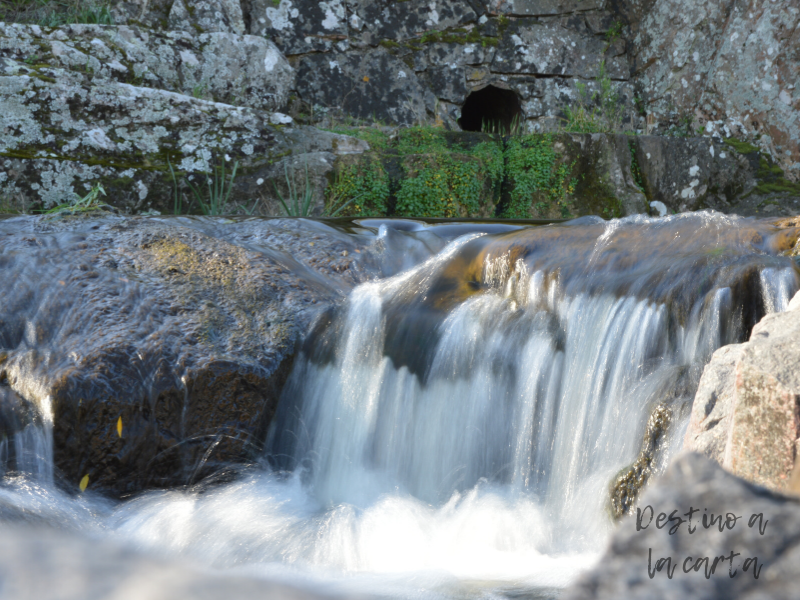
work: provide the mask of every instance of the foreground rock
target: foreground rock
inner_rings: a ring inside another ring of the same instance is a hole
[[[666,472],[642,497],[638,505],[643,511],[642,530],[637,531],[637,516],[626,517],[620,524],[600,562],[561,596],[563,600],[702,598],[708,600],[764,597],[775,598],[795,598],[800,577],[800,501],[775,494],[729,474],[716,464],[697,454],[687,454],[675,461]],[[695,508],[691,525],[674,520],[659,529],[657,519],[660,512],[686,519],[685,513]],[[703,517],[709,524],[712,512],[716,518],[725,515],[735,515],[720,532],[719,522],[707,528],[703,526]]]
[[[7,436],[24,425],[25,412],[10,410],[21,403],[36,406],[45,423],[52,423],[54,459],[57,475],[68,488],[87,476],[90,488],[120,495],[151,487],[178,486],[194,482],[227,464],[248,461],[260,455],[262,444],[297,345],[313,318],[366,276],[358,265],[358,238],[302,221],[242,222],[77,217],[55,218],[14,218],[0,223],[3,281],[0,305],[0,341],[2,356],[0,379],[7,390],[0,399],[0,430]]]
[[[0,597],[4,600],[18,600],[22,598],[36,598],[40,600],[96,600],[112,598],[146,598],[150,600],[171,600],[175,598],[191,598],[195,600],[222,600],[232,598],[268,598],[276,600],[314,600],[323,596],[261,579],[239,576],[224,575],[194,568],[186,561],[151,557],[114,543],[81,537],[77,534],[42,527],[34,528],[4,525],[0,537]]]
[[[693,405],[691,418],[684,445],[686,449],[702,452],[735,474],[775,490],[786,490],[796,461],[798,439],[800,435],[800,375],[797,369],[797,360],[800,355],[800,295],[795,295],[786,312],[770,314],[754,327],[749,342],[723,347],[716,352],[704,372]],[[774,310],[786,307],[770,307]]]

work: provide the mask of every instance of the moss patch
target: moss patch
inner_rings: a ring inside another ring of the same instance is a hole
[[[741,154],[750,154],[756,152],[760,152],[759,148],[747,142],[735,139],[736,138],[725,138],[725,143],[733,148]]]
[[[728,138],[724,141],[739,153],[746,156],[756,168],[756,178],[758,182],[755,188],[748,193],[745,197],[755,194],[761,195],[782,194],[800,196],[800,184],[792,182],[785,178],[783,170],[768,157],[762,153],[759,148],[749,143],[732,138]]]

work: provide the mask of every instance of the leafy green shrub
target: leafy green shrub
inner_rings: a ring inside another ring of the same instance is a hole
[[[511,138],[507,143],[505,153],[506,174],[512,187],[508,205],[501,216],[508,218],[529,218],[532,203],[537,212],[542,213],[555,206],[562,217],[570,216],[568,201],[575,189],[576,181],[571,176],[573,164],[559,163],[557,155],[553,147],[553,139],[551,134],[531,134]]]
[[[402,164],[405,174],[397,194],[396,214],[403,216],[424,216],[437,218],[476,217],[487,211],[487,198],[498,196],[504,173],[503,155],[499,143],[481,142],[471,148],[463,147],[449,148],[443,129],[416,127],[404,131],[398,136],[397,149],[403,160]]]
[[[326,189],[326,215],[333,217],[338,216],[355,216],[360,217],[385,215],[388,207],[389,189],[389,178],[379,159],[371,154],[358,159],[354,162],[340,166],[336,174],[334,182]]]
[[[424,216],[436,218],[445,218],[479,216],[485,188],[485,177],[480,160],[462,155],[438,154],[410,155],[403,164],[407,175],[402,181],[398,191],[396,213],[401,216]]]

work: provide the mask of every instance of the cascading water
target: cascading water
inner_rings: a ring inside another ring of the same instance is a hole
[[[776,242],[750,221],[707,214],[653,220],[639,217],[606,223],[589,217],[564,225],[488,235],[473,233],[458,238],[428,260],[401,273],[359,285],[335,313],[320,319],[296,361],[267,440],[266,465],[203,493],[157,492],[115,505],[91,498],[70,499],[49,488],[8,483],[0,489],[0,503],[31,506],[30,495],[51,494],[62,507],[51,518],[99,535],[113,535],[137,545],[189,555],[203,564],[286,580],[338,593],[357,591],[395,597],[469,597],[527,593],[549,598],[596,559],[613,524],[608,512],[610,483],[638,457],[648,417],[659,406],[672,415],[655,460],[657,472],[680,446],[693,395],[705,363],[718,346],[743,340],[764,313],[783,310],[798,287],[797,269],[790,259],[776,256]],[[0,465],[10,457],[10,440],[0,441]],[[16,470],[32,470],[17,461]]]

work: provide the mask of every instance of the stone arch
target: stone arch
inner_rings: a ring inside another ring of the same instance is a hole
[[[470,93],[463,105],[458,123],[463,131],[497,131],[509,133],[515,120],[521,122],[524,118],[519,97],[514,91],[497,87],[493,85],[489,85],[481,89]]]

